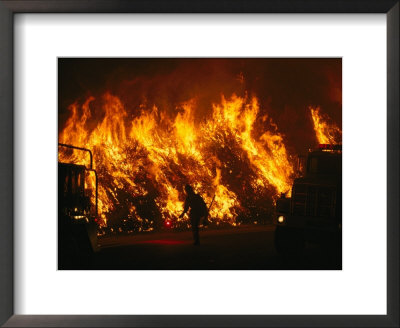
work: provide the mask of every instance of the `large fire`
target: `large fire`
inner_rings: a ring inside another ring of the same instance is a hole
[[[174,222],[174,226],[188,226],[187,218],[178,218],[183,209],[184,196],[183,187],[188,182],[204,198],[207,204],[213,203],[210,213],[210,220],[216,224],[227,223],[234,225],[246,220],[253,220],[272,215],[274,199],[281,193],[289,193],[294,175],[294,156],[290,155],[285,145],[285,138],[271,118],[261,114],[259,100],[255,97],[233,95],[228,98],[222,95],[219,103],[213,104],[208,116],[198,120],[195,115],[198,105],[194,99],[179,105],[173,115],[161,108],[141,106],[132,113],[117,96],[107,93],[101,99],[102,115],[95,111],[95,97],[88,97],[83,104],[75,103],[69,106],[70,116],[59,136],[59,142],[92,149],[94,156],[94,166],[99,176],[99,211],[104,223],[117,218],[129,218],[135,222],[139,231],[155,229],[165,222]],[[310,109],[319,142],[332,141],[332,131],[326,127],[318,109]],[[84,158],[81,152],[59,148],[59,161],[88,165],[88,158]],[[94,176],[89,177],[88,190],[93,189]]]

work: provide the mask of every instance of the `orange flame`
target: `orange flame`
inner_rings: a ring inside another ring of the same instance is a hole
[[[198,109],[194,99],[180,105],[172,115],[156,107],[148,108],[142,105],[136,112],[140,114],[132,118],[119,98],[107,92],[102,98],[104,116],[96,114],[101,120],[88,124],[94,120],[94,98],[90,97],[79,107],[76,102],[69,107],[71,114],[59,136],[60,142],[88,148],[94,152],[94,165],[99,177],[99,211],[104,220],[112,211],[118,216],[130,216],[136,218],[142,229],[156,227],[159,222],[172,219],[179,224],[187,225],[187,219],[177,219],[183,208],[184,196],[183,189],[184,183],[190,183],[196,191],[200,193],[209,205],[215,195],[213,206],[210,212],[211,220],[236,224],[237,217],[247,210],[244,204],[248,195],[256,194],[260,190],[270,190],[270,196],[275,197],[282,192],[290,192],[292,182],[293,170],[292,160],[285,147],[284,138],[272,120],[266,116],[259,118],[260,106],[256,97],[249,98],[232,95],[228,100],[222,95],[220,103],[212,105],[212,114],[201,121],[196,121],[194,113]],[[59,161],[88,164],[87,160],[79,152],[59,150]]]
[[[317,139],[320,144],[340,144],[342,135],[341,129],[333,123],[329,123],[329,119],[326,115],[322,115],[319,107],[314,108],[310,107],[310,109],[316,135]]]

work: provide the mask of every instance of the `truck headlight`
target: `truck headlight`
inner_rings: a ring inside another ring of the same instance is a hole
[[[285,221],[285,217],[281,215],[281,216],[278,217],[278,221],[279,223],[283,223]]]

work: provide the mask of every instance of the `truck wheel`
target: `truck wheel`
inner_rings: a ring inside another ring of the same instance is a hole
[[[297,255],[302,253],[305,246],[305,242],[303,233],[302,229],[277,226],[275,231],[274,240],[275,248],[278,253],[284,255]]]

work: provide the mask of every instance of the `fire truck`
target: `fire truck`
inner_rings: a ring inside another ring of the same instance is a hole
[[[294,180],[290,199],[283,194],[276,202],[276,213],[274,219],[274,223],[276,227],[274,239],[275,247],[278,253],[298,253],[303,250],[306,242],[322,244],[336,250],[341,251],[342,223],[342,149],[341,145],[320,144],[318,148],[309,151],[300,176]]]
[[[60,269],[72,268],[76,266],[85,266],[91,261],[93,254],[99,250],[97,242],[98,194],[98,189],[97,174],[93,167],[93,159],[92,152],[88,149],[60,143],[59,142],[58,147],[68,148],[80,151],[88,152],[90,156],[90,165],[88,169],[85,165],[80,165],[69,163],[58,162],[58,265]],[[86,187],[88,177],[93,173],[95,180],[95,203],[92,205],[91,196],[92,190]]]

